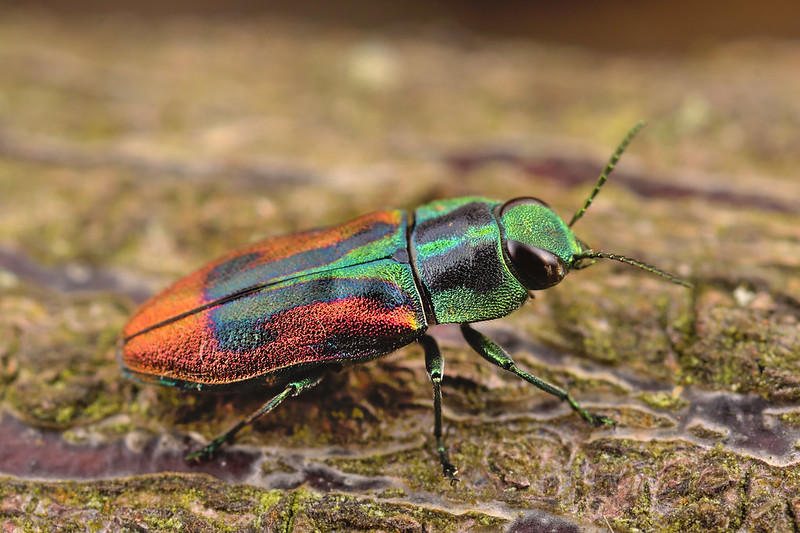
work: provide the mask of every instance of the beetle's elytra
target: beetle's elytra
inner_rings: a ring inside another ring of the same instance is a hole
[[[687,286],[686,282],[634,259],[589,249],[570,229],[590,205],[624,149],[643,123],[638,123],[626,136],[601,174],[592,193],[568,225],[543,202],[526,196],[503,203],[477,196],[431,202],[410,213],[399,210],[379,211],[335,227],[268,239],[231,252],[172,285],[138,309],[124,328],[120,356],[123,372],[140,380],[195,390],[234,391],[270,387],[281,391],[256,412],[187,459],[208,459],[243,426],[320,381],[327,370],[376,359],[416,340],[423,346],[434,391],[435,437],[444,476],[455,482],[457,470],[450,462],[442,440],[441,384],[444,363],[435,340],[425,332],[433,324],[459,323],[468,344],[487,360],[569,403],[572,409],[592,424],[613,424],[611,419],[585,411],[567,392],[519,369],[502,347],[470,327],[470,323],[504,317],[522,305],[530,291],[546,289],[560,282],[567,273],[601,257],[622,261]]]

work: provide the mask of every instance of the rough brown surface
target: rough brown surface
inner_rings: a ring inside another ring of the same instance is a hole
[[[5,531],[317,531],[535,531],[547,526],[559,531],[797,531],[800,527],[800,367],[800,103],[800,45],[746,41],[683,56],[604,55],[519,41],[488,40],[422,27],[372,33],[265,20],[231,22],[187,19],[156,22],[121,16],[61,22],[48,16],[8,12],[0,18],[0,372],[3,405],[0,439],[0,521]],[[509,349],[522,367],[570,389],[576,399],[620,421],[615,429],[590,428],[556,401],[488,364],[468,349],[453,328],[436,328],[447,362],[444,386],[446,441],[461,474],[457,488],[443,481],[433,448],[430,388],[418,346],[338,375],[260,421],[210,465],[187,466],[181,456],[260,404],[264,397],[208,397],[130,382],[121,377],[115,355],[117,334],[136,302],[229,248],[266,236],[339,222],[384,206],[411,208],[432,198],[474,194],[503,198],[535,194],[568,218],[584,199],[605,159],[630,126],[642,117],[650,121],[576,231],[590,245],[643,259],[694,281],[691,292],[610,261],[573,274],[507,319],[478,326]]]

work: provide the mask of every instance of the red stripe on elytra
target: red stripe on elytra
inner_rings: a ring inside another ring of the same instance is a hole
[[[414,310],[408,306],[389,308],[376,299],[357,297],[300,306],[273,314],[262,326],[264,335],[273,340],[256,349],[245,352],[222,350],[209,325],[209,311],[200,313],[132,338],[123,348],[123,359],[125,366],[134,372],[178,379],[210,385],[240,381],[295,365],[330,362],[339,359],[350,361],[357,358],[371,358],[386,354],[411,341],[420,333],[421,326]],[[343,353],[335,348],[349,345],[348,353]],[[353,339],[359,339],[354,346]]]

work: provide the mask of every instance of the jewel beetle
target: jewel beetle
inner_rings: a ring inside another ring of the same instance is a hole
[[[532,292],[556,286],[570,271],[587,266],[602,258],[627,263],[688,287],[689,283],[635,259],[591,249],[575,236],[571,228],[587,210],[632,138],[644,124],[640,122],[628,133],[603,169],[591,194],[567,225],[544,201],[528,196],[504,202],[478,197],[466,197],[430,202],[409,213],[401,210],[378,211],[334,227],[266,239],[228,253],[174,284],[138,308],[123,329],[119,355],[124,374],[143,381],[198,391],[235,392],[267,388],[278,392],[265,405],[186,459],[207,460],[238,431],[286,400],[318,384],[327,372],[381,357],[415,341],[421,343],[433,388],[434,437],[444,476],[455,483],[457,472],[443,443],[441,395],[444,362],[435,340],[425,332],[434,324],[458,323],[468,344],[483,358],[564,401],[585,420],[595,425],[614,424],[612,419],[586,411],[566,391],[520,369],[501,346],[471,327],[471,323],[504,317],[520,307]]]

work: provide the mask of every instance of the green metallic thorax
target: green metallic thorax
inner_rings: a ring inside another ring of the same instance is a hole
[[[428,318],[431,323],[465,323],[500,318],[517,309],[526,299],[527,292],[514,277],[503,258],[500,230],[493,212],[500,202],[478,197],[466,197],[433,202],[422,206],[415,211],[412,238],[412,254],[420,281],[429,299],[434,316]]]
[[[501,202],[481,197],[464,197],[433,202],[419,207],[415,212],[411,241],[412,261],[416,267],[417,274],[432,308],[433,317],[428,317],[429,323],[466,323],[500,318],[509,314],[521,306],[528,296],[528,291],[517,279],[504,252],[504,239],[518,240],[553,252],[569,264],[573,255],[581,250],[580,244],[563,221],[548,207],[536,205],[522,205],[510,209],[499,221],[496,215]]]

